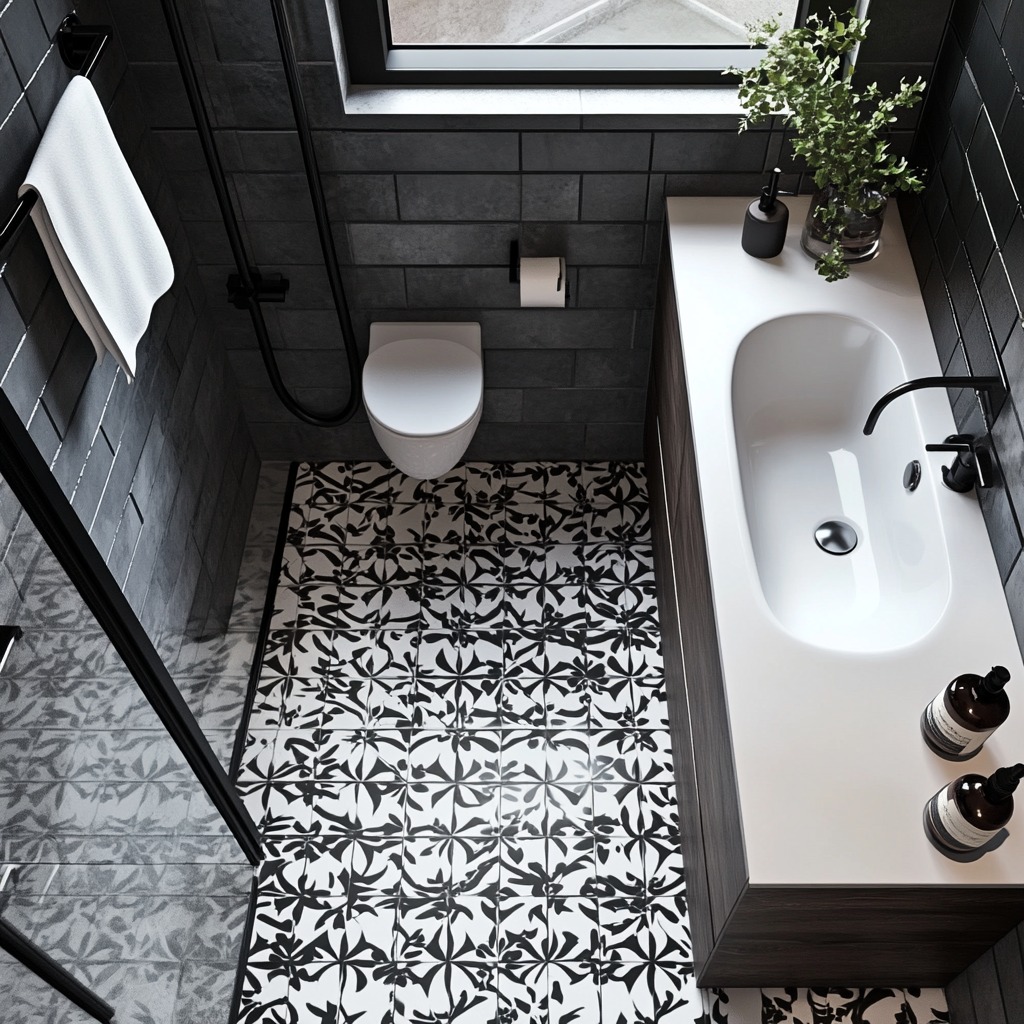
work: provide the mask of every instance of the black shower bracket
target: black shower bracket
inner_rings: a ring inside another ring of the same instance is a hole
[[[239,309],[248,309],[251,300],[258,302],[285,302],[290,281],[278,272],[263,273],[253,268],[249,268],[249,276],[252,283],[251,287],[247,286],[240,273],[230,274],[227,279],[228,298],[232,305]]]

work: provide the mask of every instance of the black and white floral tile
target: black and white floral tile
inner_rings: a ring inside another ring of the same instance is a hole
[[[638,463],[468,463],[439,481],[416,482],[382,463],[301,464],[297,475],[275,602],[239,785],[264,834],[266,850],[241,1005],[242,1024],[435,1024],[541,1024],[576,1021],[580,1024],[828,1024],[927,1024],[946,1020],[942,991],[698,990],[694,979],[656,606],[645,478]]]

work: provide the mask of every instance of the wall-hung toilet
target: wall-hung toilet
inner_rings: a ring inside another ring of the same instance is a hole
[[[363,371],[363,398],[373,433],[384,452],[401,472],[416,479],[433,479],[449,471],[464,454],[481,418],[483,394],[483,376],[481,334],[479,323],[371,323],[368,355]]]

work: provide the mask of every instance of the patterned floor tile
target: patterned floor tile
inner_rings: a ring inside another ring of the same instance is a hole
[[[867,1024],[943,1024],[942,993],[876,989],[842,992],[787,990],[698,991],[693,975],[685,886],[643,471],[635,462],[537,462],[462,465],[440,481],[413,481],[379,462],[306,464],[300,467],[262,677],[257,688],[241,779],[242,796],[260,822],[267,846],[240,1020],[256,1022],[534,1024],[573,1020],[601,1024],[756,1024],[816,1024],[855,1017]]]

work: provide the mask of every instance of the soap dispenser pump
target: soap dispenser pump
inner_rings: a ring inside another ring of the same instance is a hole
[[[760,198],[749,205],[746,211],[742,232],[741,243],[743,250],[750,255],[759,258],[772,258],[780,253],[784,245],[788,224],[789,212],[787,206],[778,199],[781,169],[777,167],[771,172],[768,183],[762,188]]]

